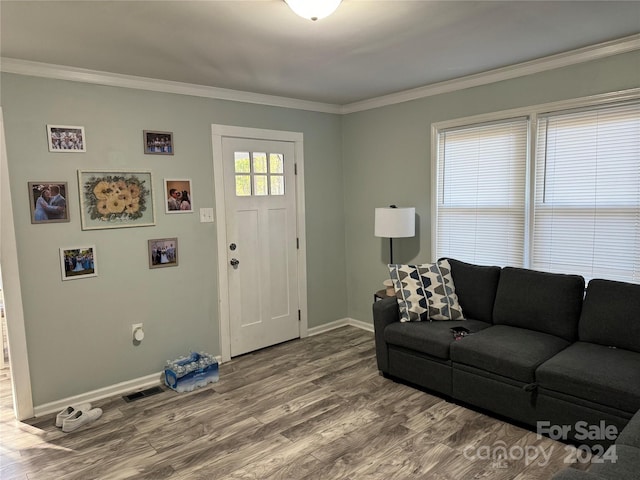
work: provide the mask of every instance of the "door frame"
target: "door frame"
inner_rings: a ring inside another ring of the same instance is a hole
[[[0,184],[1,210],[0,235],[0,261],[2,265],[2,279],[8,342],[14,412],[17,420],[21,421],[34,416],[31,381],[28,356],[24,313],[23,308],[16,239],[9,176],[2,107],[0,107]]]
[[[296,232],[299,242],[297,253],[298,291],[298,302],[300,313],[300,339],[308,336],[307,295],[306,251],[304,171],[303,138],[303,133],[215,124],[212,124],[212,137],[216,224],[218,271],[218,303],[220,344],[222,361],[228,361],[231,357],[229,287],[226,260],[227,256],[227,246],[226,211],[224,177],[223,172],[223,138],[241,138],[292,142],[294,146],[296,170],[295,180],[296,210]]]

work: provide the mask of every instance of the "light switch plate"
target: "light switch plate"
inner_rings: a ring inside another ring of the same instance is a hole
[[[200,222],[203,223],[210,223],[214,222],[214,217],[213,208],[200,208],[199,213],[200,211]]]

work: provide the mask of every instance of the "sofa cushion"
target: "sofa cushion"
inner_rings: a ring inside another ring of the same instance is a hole
[[[485,322],[492,323],[494,303],[499,279],[500,278],[501,268],[497,266],[481,266],[463,262],[452,258],[448,259],[451,269],[452,277],[455,283],[455,291],[462,309],[466,318],[480,320]]]
[[[501,271],[495,302],[493,323],[523,328],[554,335],[569,341],[577,339],[578,323],[581,311],[585,284],[583,277],[576,275],[564,275],[510,267],[506,267]]]
[[[616,443],[630,446],[640,448],[640,411],[639,409],[629,422],[620,433],[616,441]]]
[[[441,321],[437,322],[410,322],[404,323],[398,322],[388,325],[384,331],[384,338],[387,343],[399,346],[439,358],[448,360],[451,343],[455,342],[450,328],[461,325],[458,321]],[[472,332],[477,332],[490,326],[490,324],[474,320],[468,320],[464,322],[464,327],[467,328]]]
[[[615,450],[605,452],[602,463],[594,462],[590,468],[590,472],[607,480],[638,480],[640,469],[640,449],[624,445],[616,445],[610,448]]]
[[[595,343],[640,352],[640,284],[635,284],[597,279],[589,281],[579,323],[579,337],[581,341]]]
[[[451,345],[451,361],[475,367],[489,372],[526,383],[532,383],[535,379],[534,372],[538,366],[569,345],[566,340],[545,333],[503,325],[494,325],[475,334],[467,336]]]
[[[415,265],[389,265],[390,276],[394,285],[402,322],[430,320],[460,320],[464,319],[455,291],[455,286],[452,279],[448,262],[446,260],[439,263]]]
[[[541,365],[536,372],[536,376],[539,386],[549,390],[560,392],[631,413],[635,413],[640,407],[640,355],[634,352],[583,342],[576,342]]]

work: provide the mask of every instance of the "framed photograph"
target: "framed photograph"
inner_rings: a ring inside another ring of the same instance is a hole
[[[189,179],[164,179],[165,200],[166,213],[193,213],[193,202],[191,180]]]
[[[86,152],[86,143],[84,127],[80,126],[51,125],[47,125],[48,144],[50,152],[55,152],[78,153]]]
[[[74,247],[60,248],[60,257],[62,277],[63,281],[67,280],[87,278],[97,276],[97,265],[96,250],[95,246],[83,246],[79,247]]]
[[[31,224],[69,222],[69,211],[67,203],[67,182],[47,181],[45,182],[28,182],[28,188],[31,211]]]
[[[144,154],[174,155],[173,135],[173,132],[166,132],[145,130],[143,131],[144,143]]]
[[[157,268],[178,266],[178,238],[165,238],[163,239],[156,239],[148,240],[149,269]]]
[[[131,227],[151,226],[155,225],[155,214],[153,197],[152,174],[148,171],[84,171],[78,170],[78,176],[80,196],[81,224],[83,230]]]

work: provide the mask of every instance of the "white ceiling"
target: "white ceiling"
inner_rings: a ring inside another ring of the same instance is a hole
[[[1,57],[243,91],[339,105],[344,105],[511,65],[640,33],[640,1],[513,1],[344,0],[334,15],[314,23],[297,17],[282,0],[175,1],[58,1],[0,0]]]

